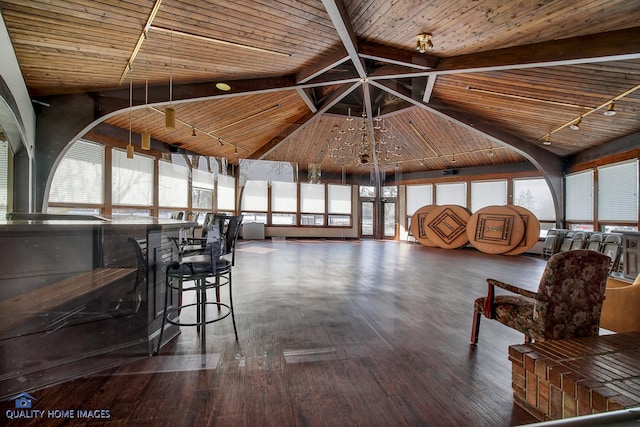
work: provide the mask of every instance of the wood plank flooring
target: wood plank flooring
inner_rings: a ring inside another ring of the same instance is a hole
[[[234,296],[239,342],[235,343],[230,317],[208,328],[207,367],[201,368],[196,328],[187,328],[156,357],[142,358],[104,372],[31,393],[38,409],[108,410],[109,419],[48,419],[46,425],[171,426],[506,426],[533,423],[535,419],[513,404],[507,346],[524,341],[521,334],[487,319],[482,322],[478,347],[469,345],[473,299],[486,294],[486,277],[536,287],[545,262],[535,257],[487,255],[471,249],[447,250],[403,242],[379,241],[279,241],[240,241],[233,274]],[[42,420],[17,420],[12,425],[44,425]],[[1,402],[2,416],[15,402]]]

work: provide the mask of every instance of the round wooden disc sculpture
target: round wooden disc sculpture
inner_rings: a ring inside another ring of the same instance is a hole
[[[428,214],[430,212],[437,206],[435,205],[427,205],[418,209],[412,216],[410,227],[413,237],[421,244],[428,247],[436,247],[437,245],[428,239],[425,229],[425,221]]]
[[[424,223],[425,232],[429,240],[438,247],[448,249],[455,249],[460,248],[469,243],[469,239],[467,238],[466,227],[471,214],[466,208],[458,205],[443,205],[435,206],[428,214]]]
[[[540,223],[534,214],[526,208],[515,205],[507,205],[512,209],[518,212],[525,225],[525,231],[524,236],[520,243],[513,249],[505,253],[505,255],[518,255],[523,253],[532,248],[538,242],[540,231]]]
[[[525,234],[525,225],[519,213],[515,210],[507,206],[488,206],[479,210],[472,215],[468,222],[466,232],[468,238],[471,244],[477,249],[483,252],[491,254],[503,254],[512,250],[520,244]]]

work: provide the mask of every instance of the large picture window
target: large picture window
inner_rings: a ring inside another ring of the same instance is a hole
[[[555,222],[555,210],[552,197],[551,192],[546,182],[543,178],[535,178],[533,179],[517,179],[513,181],[514,204],[525,208],[531,211],[540,221]]]

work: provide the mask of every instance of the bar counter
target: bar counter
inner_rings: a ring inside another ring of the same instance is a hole
[[[157,344],[165,295],[165,266],[178,256],[177,240],[181,231],[197,225],[193,222],[144,217],[116,217],[33,214],[8,214],[6,220],[0,220],[0,391],[0,400],[9,399],[23,391],[30,391],[98,371],[140,357],[148,357]],[[168,341],[178,333],[177,327],[168,326],[163,335],[163,341]],[[141,259],[135,250],[135,241],[143,242],[145,253]],[[175,293],[169,296],[172,302],[178,301]]]

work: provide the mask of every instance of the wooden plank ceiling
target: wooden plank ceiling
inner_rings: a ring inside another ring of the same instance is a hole
[[[543,150],[566,157],[640,132],[640,26],[640,2],[625,0],[578,0],[563,2],[442,0],[437,2],[353,0],[239,0],[226,2],[199,0],[0,0],[0,6],[28,89],[33,99],[80,92],[103,94],[134,87],[133,107],[108,118],[105,125],[140,134],[147,129],[156,143],[168,144],[203,155],[227,157],[232,163],[243,157],[296,162],[304,171],[310,163],[319,164],[322,171],[368,174],[371,166],[413,172],[528,162]],[[346,129],[349,112],[359,126],[366,111],[365,127],[371,131],[379,123],[397,138],[382,146],[379,132],[375,137],[376,146],[401,153],[385,163],[382,150],[366,165],[344,165],[359,156],[330,157],[329,146],[340,129]],[[431,33],[434,47],[421,54],[415,50],[416,34]],[[179,121],[175,130],[165,129],[163,111],[170,100]],[[221,81],[231,86],[230,91],[208,91],[204,97],[201,84],[213,86]],[[150,105],[145,99],[146,85],[164,98]],[[614,98],[616,116],[602,115]],[[571,130],[568,124],[582,117],[579,130]]]

